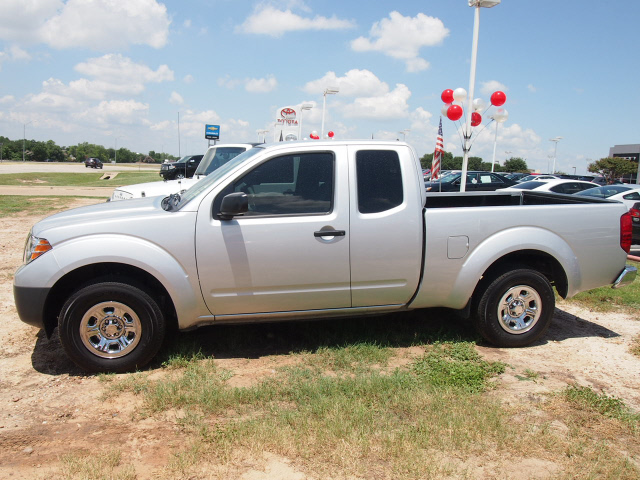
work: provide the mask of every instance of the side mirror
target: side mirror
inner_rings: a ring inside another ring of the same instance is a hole
[[[230,220],[235,216],[240,215],[248,211],[248,196],[242,192],[237,192],[226,195],[222,200],[220,210],[217,217],[222,220]]]

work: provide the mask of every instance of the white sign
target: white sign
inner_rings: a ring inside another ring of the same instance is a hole
[[[298,140],[299,130],[298,114],[296,107],[290,106],[279,108],[276,115],[276,120],[274,134],[274,141],[293,141]]]

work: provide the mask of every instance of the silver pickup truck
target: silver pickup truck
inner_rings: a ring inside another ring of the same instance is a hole
[[[448,307],[469,314],[481,335],[493,344],[506,347],[526,346],[545,334],[554,313],[554,290],[563,297],[604,285],[622,286],[634,280],[637,269],[625,265],[631,241],[632,221],[624,204],[595,199],[535,192],[427,194],[417,153],[404,142],[358,141],[324,141],[262,145],[246,150],[182,194],[102,204],[60,212],[35,224],[27,239],[23,263],[14,276],[14,297],[21,320],[44,329],[48,335],[58,326],[60,340],[70,358],[86,371],[125,371],[142,367],[156,355],[169,328],[187,330],[201,325],[379,314],[432,307]]]

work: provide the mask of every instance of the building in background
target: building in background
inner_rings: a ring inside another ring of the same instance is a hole
[[[625,145],[616,145],[609,149],[609,158],[625,158],[634,161],[639,167],[635,174],[629,175],[623,178],[624,183],[638,183],[638,178],[640,174],[640,165],[639,161],[640,157],[640,144],[627,144]]]

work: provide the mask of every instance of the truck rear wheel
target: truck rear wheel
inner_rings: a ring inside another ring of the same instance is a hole
[[[499,347],[520,347],[529,345],[544,335],[550,324],[555,310],[555,298],[553,289],[548,279],[537,271],[525,268],[517,268],[501,274],[488,283],[474,307],[475,325],[480,334],[491,343]]]
[[[127,284],[115,282],[101,282],[82,288],[73,294],[63,306],[59,319],[59,333],[61,342],[68,356],[80,367],[89,372],[123,372],[141,368],[153,358],[162,344],[165,333],[165,320],[157,304],[147,293],[136,287]]]

